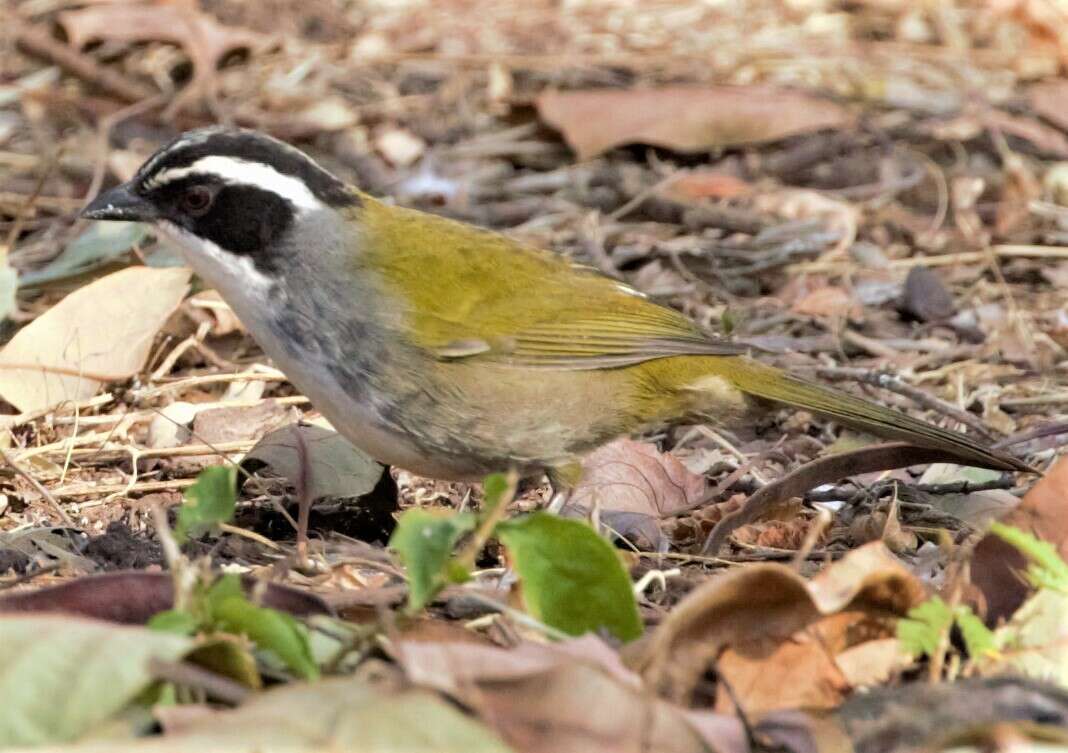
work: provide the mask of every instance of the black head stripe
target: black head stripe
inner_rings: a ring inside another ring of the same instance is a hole
[[[300,179],[318,200],[335,207],[354,205],[359,202],[358,196],[347,187],[345,183],[320,166],[301,151],[267,135],[248,130],[223,127],[213,127],[187,132],[158,151],[139,171],[137,180],[142,183],[151,181],[152,177],[173,169],[188,167],[205,157],[216,155],[265,164],[283,174]]]

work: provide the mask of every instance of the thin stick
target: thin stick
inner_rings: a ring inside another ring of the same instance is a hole
[[[49,504],[66,527],[72,529],[77,527],[75,525],[59,503],[54,495],[39,482],[28,472],[15,462],[13,458],[2,448],[0,448],[0,458],[13,469],[16,473],[24,478]]]

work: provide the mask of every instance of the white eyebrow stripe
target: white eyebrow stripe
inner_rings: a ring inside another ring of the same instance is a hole
[[[225,183],[248,185],[275,193],[291,202],[297,208],[307,210],[318,210],[324,207],[304,182],[298,178],[280,173],[269,165],[227,156],[211,155],[201,158],[189,166],[169,169],[149,179],[147,183],[149,188],[154,188],[193,174],[209,174],[217,177]]]

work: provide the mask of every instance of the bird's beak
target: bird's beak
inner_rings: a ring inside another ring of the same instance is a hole
[[[124,183],[99,195],[86,207],[81,211],[81,216],[88,219],[140,222],[150,222],[158,218],[158,214],[154,206],[137,195],[131,190],[128,183]]]

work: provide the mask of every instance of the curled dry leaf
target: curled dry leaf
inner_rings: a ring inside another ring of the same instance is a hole
[[[988,534],[977,544],[971,565],[971,579],[978,592],[981,607],[985,607],[986,622],[993,624],[1001,618],[1011,616],[1023,602],[1029,591],[1028,585],[1017,575],[1026,569],[1026,562],[1018,550],[999,537]],[[1061,457],[1025,496],[1018,506],[1001,519],[1002,523],[1020,528],[1055,546],[1061,558],[1068,559],[1068,457]]]
[[[704,712],[689,711],[650,696],[641,686],[641,678],[623,666],[617,653],[597,637],[590,635],[549,645],[526,642],[512,649],[455,641],[400,641],[394,651],[412,683],[444,692],[478,712],[507,742],[528,753],[600,753],[657,750],[733,753],[747,750],[741,726],[735,718]]]
[[[809,582],[787,566],[764,564],[739,569],[699,587],[680,602],[636,652],[633,662],[652,689],[677,702],[689,703],[700,679],[714,662],[748,710],[779,708],[792,703],[827,706],[837,704],[848,685],[844,673],[832,662],[834,656],[860,643],[851,636],[862,634],[868,640],[892,636],[892,628],[886,618],[902,615],[925,598],[923,585],[878,541],[854,550]],[[814,671],[794,676],[790,684],[780,681],[789,668],[801,663]],[[816,654],[830,656],[826,662]]]
[[[94,40],[137,42],[158,41],[174,43],[184,48],[193,66],[193,79],[171,108],[178,109],[193,98],[212,95],[216,67],[226,55],[236,50],[247,49],[257,51],[267,46],[268,38],[246,29],[224,26],[198,8],[196,3],[184,0],[165,3],[113,3],[92,5],[78,10],[61,12],[57,19],[66,32],[72,46],[79,48]]]
[[[581,159],[586,159],[612,148],[630,143],[644,143],[685,152],[694,152],[735,145],[771,141],[803,133],[845,126],[850,120],[848,113],[835,103],[803,92],[762,86],[673,86],[624,90],[601,89],[542,93],[535,104],[542,119],[563,132],[565,138]]]
[[[637,535],[655,548],[661,539],[657,520],[696,506],[704,495],[707,486],[704,477],[691,472],[671,454],[660,452],[654,445],[627,439],[622,439],[604,446],[587,456],[583,463],[583,474],[570,499],[566,509],[573,514],[587,514],[596,506],[605,525],[624,536]]]
[[[190,270],[183,268],[153,268],[138,266],[121,270],[78,289],[19,331],[0,352],[0,395],[22,412],[47,409],[65,401],[79,401],[94,396],[103,383],[128,379],[143,367],[157,332],[180,303],[188,289]]]
[[[28,591],[9,591],[0,596],[0,614],[29,613],[52,613],[79,616],[128,624],[144,624],[152,615],[173,607],[173,579],[169,573],[130,571],[85,576],[53,586]],[[264,606],[300,616],[330,613],[330,608],[317,596],[285,584],[267,583],[262,593],[262,602]],[[259,585],[254,578],[242,581],[248,592]]]

